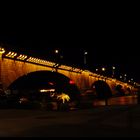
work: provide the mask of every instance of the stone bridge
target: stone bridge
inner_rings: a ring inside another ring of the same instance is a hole
[[[0,76],[1,88],[5,90],[16,80],[20,77],[21,77],[32,72],[41,71],[50,71],[54,72],[54,71],[63,75],[74,81],[74,82],[78,88],[81,92],[87,89],[90,89],[91,87],[96,81],[101,80],[107,83],[109,86],[113,94],[115,94],[115,87],[120,84],[125,91],[129,88],[131,91],[135,91],[135,87],[127,83],[122,82],[116,79],[111,79],[113,78],[103,76],[92,72],[88,70],[81,69],[65,65],[59,64],[45,60],[40,59],[22,54],[19,54],[15,52],[8,51],[3,48],[0,48]]]

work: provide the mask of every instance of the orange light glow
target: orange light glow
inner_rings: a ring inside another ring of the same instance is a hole
[[[72,68],[72,67],[64,65],[61,65],[59,68],[67,70],[71,70]]]
[[[1,48],[0,46],[0,54],[6,53],[5,52],[4,48]]]
[[[10,53],[6,54],[6,57],[15,58],[13,57],[17,56],[17,53],[12,52],[8,52]]]

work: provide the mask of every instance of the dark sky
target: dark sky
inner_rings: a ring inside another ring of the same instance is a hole
[[[98,68],[105,66],[107,67],[116,66],[116,73],[121,74],[127,73],[128,77],[140,82],[140,78],[139,47],[140,46],[139,39],[139,34],[138,19],[135,12],[129,11],[128,10],[120,11],[120,9],[116,9],[113,11],[112,9],[105,11],[93,11],[93,14],[89,12],[85,13],[77,13],[73,17],[69,15],[63,16],[58,15],[47,21],[48,17],[44,18],[44,15],[39,16],[35,15],[30,16],[27,18],[23,17],[16,20],[18,22],[12,22],[15,20],[13,16],[8,20],[12,23],[7,22],[6,24],[1,25],[0,40],[7,43],[12,45],[18,50],[23,50],[28,52],[32,54],[35,53],[42,57],[46,59],[53,55],[53,51],[55,48],[60,49],[61,54],[64,56],[64,60],[69,63],[79,65],[83,65],[83,52],[84,50],[88,51],[87,62],[88,68],[94,71],[97,67]]]

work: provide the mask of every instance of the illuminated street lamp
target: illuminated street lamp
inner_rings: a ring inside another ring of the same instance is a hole
[[[132,78],[131,77],[130,81],[133,85],[134,83],[134,79]]]
[[[122,76],[120,74],[120,79],[122,79]]]
[[[56,61],[60,60],[59,59],[59,50],[57,49],[54,50],[56,56],[54,57],[56,57]]]
[[[61,55],[61,53],[59,49],[55,49],[54,51],[56,56],[55,56],[56,58],[56,62],[61,63],[62,63],[63,55]]]
[[[98,72],[98,69],[96,69],[96,72]]]
[[[127,74],[124,74],[124,81],[126,81]]]
[[[55,53],[58,54],[59,52],[58,48],[57,50],[56,48]]]
[[[115,67],[113,65],[112,70],[112,79],[114,77],[115,73]]]
[[[133,81],[133,78],[131,78],[131,81]]]
[[[84,63],[85,67],[87,63],[87,56],[88,52],[84,50]]]
[[[105,74],[106,69],[103,67],[102,70],[103,74]]]
[[[102,70],[103,71],[107,70],[103,67]]]

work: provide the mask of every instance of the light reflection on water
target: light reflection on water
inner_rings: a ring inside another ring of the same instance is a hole
[[[126,105],[133,104],[137,104],[137,96],[124,96],[122,97],[116,97],[108,99],[107,103],[108,101],[108,105]],[[93,105],[96,106],[104,106],[105,104],[105,100],[94,100]]]

